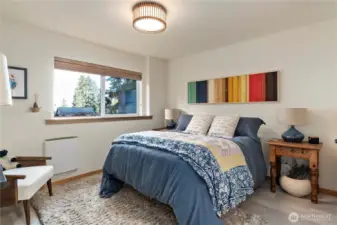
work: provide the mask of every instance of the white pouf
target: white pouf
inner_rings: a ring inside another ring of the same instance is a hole
[[[311,192],[311,184],[310,180],[299,180],[290,178],[286,176],[282,176],[280,179],[280,184],[283,189],[288,193],[294,196],[299,197],[303,197],[309,195]]]

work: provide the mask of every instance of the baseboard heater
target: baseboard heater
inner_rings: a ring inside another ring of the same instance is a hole
[[[48,139],[44,140],[44,155],[52,157],[52,160],[48,160],[48,164],[54,166],[54,175],[56,175],[76,170],[78,169],[77,159],[78,157],[78,148],[77,143],[79,138],[75,136],[70,137],[63,137]]]

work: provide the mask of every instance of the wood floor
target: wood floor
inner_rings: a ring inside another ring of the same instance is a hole
[[[254,213],[262,216],[271,225],[281,225],[294,224],[298,225],[333,224],[337,224],[337,198],[323,194],[319,195],[319,204],[312,204],[309,199],[302,199],[293,197],[285,193],[278,189],[276,194],[269,192],[269,184],[267,181],[262,189],[258,190],[245,202],[241,205],[245,212]],[[0,215],[0,225],[25,225],[22,203],[15,207],[2,208]],[[304,219],[292,224],[288,218],[289,214],[293,212],[296,213]],[[41,225],[35,212],[31,209],[31,225]],[[309,220],[312,216],[316,217],[316,220]]]

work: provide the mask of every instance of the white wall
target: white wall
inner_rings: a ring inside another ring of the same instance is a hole
[[[1,130],[2,142],[0,147],[8,149],[11,155],[43,155],[43,143],[44,139],[68,136],[79,136],[79,155],[78,160],[79,170],[75,173],[66,175],[74,175],[102,168],[105,157],[110,148],[111,142],[119,135],[123,133],[143,130],[163,126],[164,105],[161,99],[165,99],[165,91],[156,92],[156,90],[165,90],[166,71],[164,66],[167,62],[151,58],[149,64],[150,70],[146,69],[147,61],[145,57],[106,48],[73,38],[67,37],[32,26],[21,23],[5,20],[4,27],[2,49],[8,59],[8,65],[28,68],[28,100],[14,100],[14,107],[1,108],[2,118]],[[142,72],[144,76],[142,101],[144,105],[143,110],[143,114],[150,114],[154,116],[154,120],[129,121],[102,123],[66,125],[45,125],[45,119],[50,118],[53,110],[53,84],[54,56],[69,58],[125,69]],[[39,113],[30,113],[29,108],[33,105],[35,92],[40,95],[39,102],[43,110]],[[144,109],[150,103],[145,90],[150,90],[149,97],[153,103],[149,112]],[[152,86],[155,91],[152,92]]]
[[[2,52],[2,47],[3,45],[2,42],[3,44],[2,40],[4,27],[2,17],[0,13],[0,52]],[[2,123],[3,123],[2,118],[2,116],[3,118],[2,113],[0,109],[0,149],[1,151],[2,136],[3,135],[1,135],[3,131],[2,130],[2,126],[3,128]]]
[[[3,19],[0,13],[0,51],[2,47],[2,42],[3,32],[4,26]]]
[[[337,19],[325,22],[287,31],[214,50],[170,61],[169,66],[168,91],[167,91],[169,107],[181,109],[189,113],[196,114],[204,113],[218,115],[229,113],[238,113],[243,116],[261,117],[268,124],[261,129],[260,135],[265,143],[270,137],[279,137],[287,127],[278,123],[277,117],[279,110],[286,107],[306,107],[310,109],[310,124],[299,128],[305,135],[315,135],[319,136],[324,145],[320,155],[320,183],[321,187],[337,190],[337,144],[333,143],[337,135],[337,23]],[[280,70],[280,101],[276,103],[203,105],[187,105],[187,82],[196,80],[223,77],[258,72],[270,71],[273,70]],[[264,148],[266,160],[268,163],[268,148],[264,142]]]
[[[0,13],[0,52],[3,53],[4,42],[3,41],[4,32],[5,28],[4,27],[4,23],[2,15]],[[3,122],[3,115],[1,109],[0,110],[0,150],[2,150],[1,148],[3,141],[3,135],[2,135],[4,131]],[[3,107],[7,107],[5,106],[0,106],[0,108]]]
[[[164,115],[162,109],[166,107],[167,105],[167,99],[166,95],[167,85],[167,70],[168,70],[167,66],[167,62],[161,59],[155,58],[151,58],[149,57],[148,59],[150,75],[149,85],[150,87],[150,99],[149,103],[150,103],[149,107],[151,112],[156,115],[160,114],[161,116],[156,117],[161,121],[159,122],[164,122]]]

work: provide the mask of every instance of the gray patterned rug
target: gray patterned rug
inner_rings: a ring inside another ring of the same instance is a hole
[[[172,210],[169,206],[153,201],[129,187],[125,187],[119,192],[108,199],[101,199],[98,194],[101,175],[96,175],[90,177],[68,183],[64,185],[54,185],[54,196],[50,197],[45,189],[37,193],[31,201],[32,206],[35,208],[42,224],[47,225],[127,225],[152,225],[177,224],[175,217]],[[236,209],[225,215],[224,220],[225,224],[236,225],[261,225],[268,224],[261,217],[255,214],[251,215],[247,214],[241,209]]]

